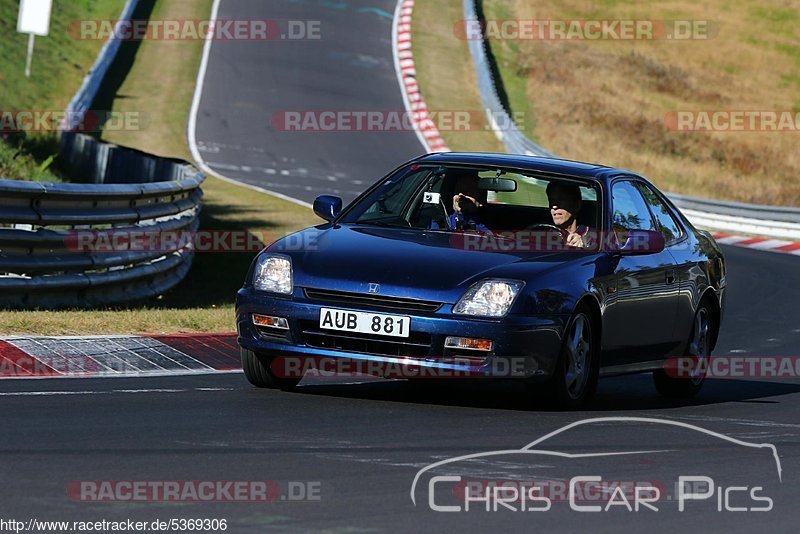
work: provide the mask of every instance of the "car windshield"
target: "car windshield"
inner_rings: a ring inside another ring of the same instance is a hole
[[[349,208],[340,222],[346,223],[450,232],[454,231],[501,232],[528,230],[556,231],[555,226],[566,227],[574,220],[578,228],[599,229],[598,184],[577,179],[557,178],[498,168],[473,168],[460,166],[424,165],[412,165],[394,173],[368,195]],[[561,204],[562,210],[551,210],[551,201]]]

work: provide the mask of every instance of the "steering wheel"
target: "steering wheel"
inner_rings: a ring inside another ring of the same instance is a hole
[[[544,229],[558,232],[562,237],[565,241],[569,234],[568,232],[552,224],[542,223],[535,223],[525,228],[525,230],[533,230],[537,228],[544,228]]]

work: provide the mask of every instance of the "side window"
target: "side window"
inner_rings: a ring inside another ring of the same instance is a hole
[[[623,245],[627,240],[628,230],[656,230],[655,224],[642,194],[634,184],[628,181],[617,181],[612,187],[612,227],[618,242]]]
[[[669,209],[650,187],[643,184],[640,187],[647,202],[651,209],[652,213],[658,222],[666,243],[670,243],[681,237],[681,232],[680,227],[674,218]]]

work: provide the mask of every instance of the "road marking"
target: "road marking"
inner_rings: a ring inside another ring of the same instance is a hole
[[[93,391],[89,390],[81,391],[33,391],[11,392],[0,392],[0,396],[49,396],[72,395],[100,395],[118,393],[128,394],[143,393],[178,393],[194,391],[233,391],[235,388],[205,388],[183,389],[161,388],[151,388],[149,389],[119,389],[104,391]]]
[[[363,8],[356,9],[357,13],[368,13],[376,15],[379,17],[386,18],[392,21],[392,14],[382,9],[375,7],[367,7]]]

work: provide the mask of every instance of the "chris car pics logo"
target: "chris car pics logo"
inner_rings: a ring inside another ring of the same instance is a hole
[[[475,510],[487,512],[546,512],[561,506],[578,513],[600,513],[624,509],[631,512],[651,513],[670,508],[678,511],[765,512],[773,510],[775,504],[768,490],[774,479],[770,469],[755,483],[730,482],[727,476],[716,478],[703,471],[706,467],[680,461],[673,465],[669,455],[683,452],[674,448],[579,453],[558,451],[554,446],[544,448],[544,442],[575,428],[593,424],[634,423],[678,427],[735,445],[731,450],[752,455],[754,450],[763,450],[762,459],[777,470],[777,484],[782,483],[782,468],[776,447],[769,443],[752,443],[686,423],[674,420],[638,417],[599,417],[570,423],[518,449],[497,450],[463,455],[435,462],[420,469],[413,479],[410,495],[415,506],[421,505],[437,512],[467,512]],[[601,477],[595,472],[583,472],[561,479],[479,479],[467,477],[464,473],[474,472],[474,462],[482,462],[482,472],[490,472],[493,460],[505,466],[509,462],[518,463],[526,459],[535,459],[535,463],[564,461],[568,465],[574,460],[580,460],[579,470],[609,469],[609,463],[613,457],[643,457],[646,461],[666,457],[669,465],[679,471],[679,475],[663,480],[620,480]],[[598,458],[603,464],[585,466]]]

